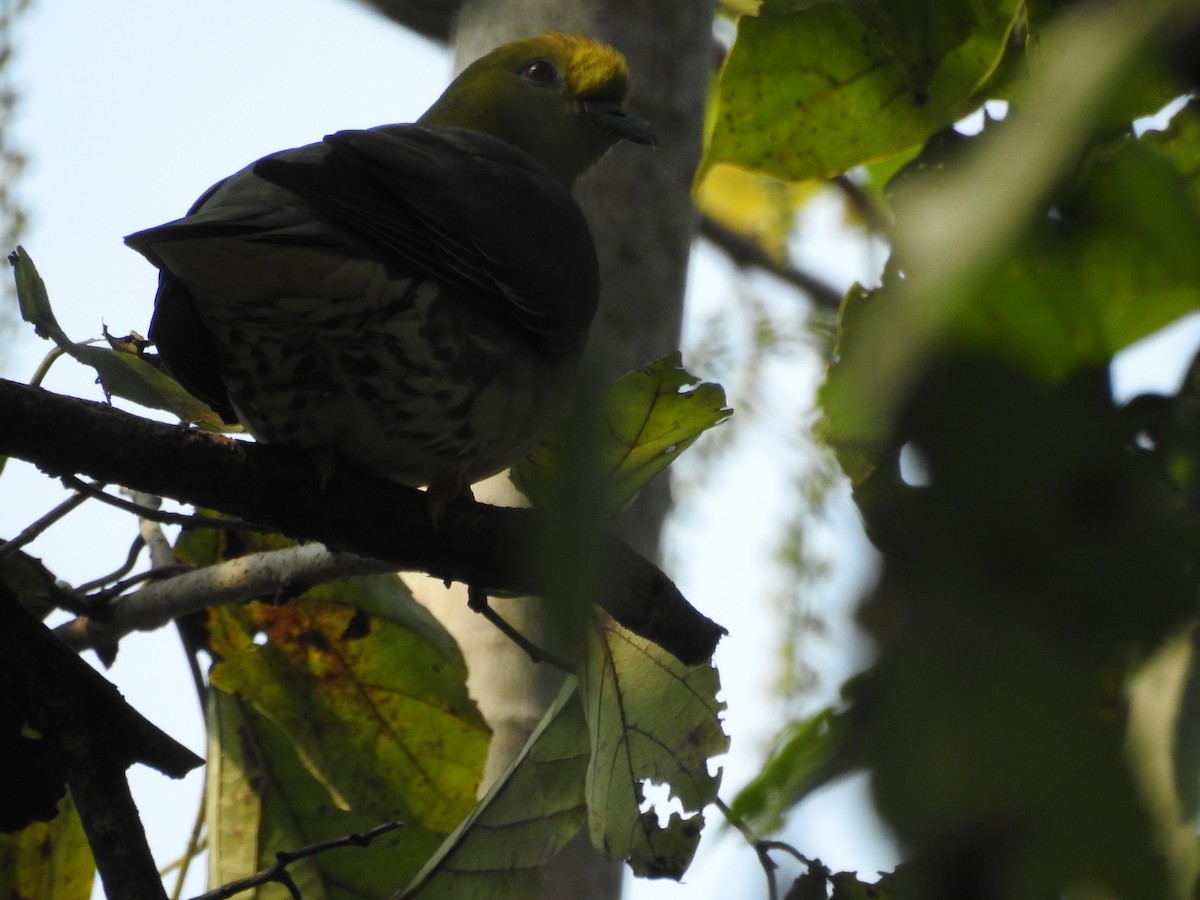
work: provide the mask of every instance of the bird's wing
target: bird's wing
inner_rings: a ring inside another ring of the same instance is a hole
[[[589,229],[569,191],[532,159],[499,139],[462,129],[404,125],[338,133],[325,138],[323,155],[282,153],[258,161],[253,174],[306,200],[323,219],[361,240],[369,253],[399,274],[423,273],[463,289],[462,293],[511,318],[551,352],[570,353],[579,347],[594,313],[598,292],[597,262]],[[295,240],[304,237],[293,229]]]

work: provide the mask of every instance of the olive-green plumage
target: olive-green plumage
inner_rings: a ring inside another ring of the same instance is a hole
[[[590,233],[569,189],[619,139],[652,144],[651,129],[621,107],[628,87],[625,61],[614,49],[584,37],[549,34],[503,46],[470,65],[416,124],[340,132],[318,143],[268,156],[211,188],[182,219],[125,238],[162,271],[150,334],[171,373],[231,421],[240,420],[257,439],[305,450],[332,451],[365,471],[451,496],[512,463],[533,445],[562,403],[584,344],[598,297],[597,263]]]

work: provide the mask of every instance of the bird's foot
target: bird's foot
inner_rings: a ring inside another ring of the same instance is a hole
[[[474,502],[474,496],[470,485],[450,484],[431,484],[425,491],[427,499],[427,507],[430,524],[435,533],[439,530],[446,510],[451,503],[463,499]]]

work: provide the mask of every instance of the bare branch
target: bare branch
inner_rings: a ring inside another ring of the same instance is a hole
[[[192,899],[195,900],[227,900],[239,893],[272,882],[282,884],[298,898],[299,893],[286,870],[288,864],[334,849],[351,846],[365,848],[377,837],[401,827],[401,822],[391,820],[367,831],[315,843],[293,851],[282,851],[276,854],[276,863],[253,875],[234,881]]]
[[[131,631],[153,631],[182,616],[211,606],[241,602],[257,597],[277,595],[282,588],[294,594],[319,584],[360,575],[394,571],[394,565],[348,553],[332,553],[324,545],[313,543],[290,548],[253,554],[149,584],[135,593],[115,601],[102,618],[81,616],[58,627],[54,633],[75,650],[111,646]]]
[[[448,42],[461,0],[359,0],[365,4],[373,8],[391,20],[424,36],[444,44]]]
[[[839,307],[842,299],[842,292],[815,276],[798,268],[777,262],[756,243],[706,216],[701,216],[700,234],[729,257],[734,264],[741,268],[757,268],[797,288],[809,296],[817,306],[836,311]]]
[[[88,592],[113,583],[129,574],[136,564],[137,559],[146,544],[139,534],[132,542],[126,558],[120,567],[112,572],[74,588],[76,593],[82,595]]]
[[[879,235],[890,236],[892,224],[887,213],[865,192],[861,186],[848,175],[843,173],[829,180],[845,197],[866,223],[869,229]]]
[[[553,573],[537,563],[546,528],[544,517],[534,510],[496,508],[464,500],[448,504],[435,529],[425,494],[344,468],[324,480],[318,467],[303,454],[149,421],[98,403],[63,396],[0,379],[0,420],[21,422],[23,427],[0,430],[0,453],[32,461],[56,478],[83,472],[101,480],[223,512],[346,552],[384,561],[393,569],[424,571],[440,579],[459,581],[489,591],[553,596]],[[667,649],[685,663],[697,664],[710,658],[724,629],[695,610],[661,571],[611,536],[596,534],[596,555],[604,583],[592,585],[593,597],[579,598],[596,602],[624,626]],[[87,442],[70,439],[77,434],[89,434]]]
[[[576,668],[567,660],[541,648],[492,608],[485,593],[469,585],[468,590],[468,605],[470,609],[479,614],[528,655],[531,661],[535,663],[546,662],[566,673],[571,674]]]
[[[261,531],[274,531],[268,528],[253,526],[241,520],[216,517],[163,512],[156,506],[124,500],[113,496],[104,491],[102,485],[90,485],[73,476],[63,476],[62,481],[68,487],[114,507],[133,514],[144,520],[165,524],[187,525],[217,529],[236,531],[256,530]]]
[[[44,625],[26,610],[8,588],[0,584],[0,691],[50,744],[61,761],[101,876],[110,894],[142,900],[165,900],[165,894],[126,781],[125,769],[134,762],[143,762],[171,776],[180,778],[203,761],[138,714],[99,673],[53,638]]]
[[[62,502],[32,523],[14,538],[0,545],[0,561],[14,554],[22,547],[30,543],[51,526],[84,503],[89,498],[81,493],[77,493]]]
[[[737,830],[756,853],[767,880],[769,900],[778,900],[779,892],[776,875],[778,866],[770,856],[772,850],[782,851],[790,854],[812,871],[819,868],[819,863],[810,859],[789,844],[780,841],[766,840],[758,837],[744,820],[739,816],[722,800],[718,797],[714,803],[724,816],[727,822]]]

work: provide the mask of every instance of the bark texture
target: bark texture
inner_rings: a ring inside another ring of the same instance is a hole
[[[501,43],[547,30],[587,33],[613,44],[628,57],[632,78],[630,109],[652,123],[658,138],[657,149],[620,145],[577,185],[576,194],[591,225],[600,261],[602,295],[589,346],[589,376],[601,385],[678,347],[689,254],[698,223],[689,188],[701,152],[704,104],[711,60],[713,4],[704,0],[632,3],[621,0],[469,0],[462,4],[453,37],[458,69]],[[470,666],[470,689],[494,732],[483,789],[500,774],[523,745],[561,684],[561,673],[545,664],[536,664],[492,626],[468,610],[464,594],[427,579],[413,588],[458,639]],[[607,900],[620,896],[622,868],[602,859],[582,833],[548,869],[543,900]],[[619,536],[649,558],[657,557],[661,527],[670,503],[668,481],[661,477],[613,526]],[[536,598],[494,599],[491,605],[535,642],[558,653],[563,650],[562,623],[547,603]],[[503,474],[476,488],[477,497],[487,503],[515,505],[521,500]]]

